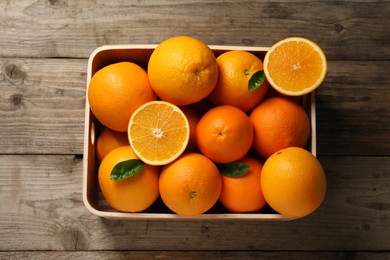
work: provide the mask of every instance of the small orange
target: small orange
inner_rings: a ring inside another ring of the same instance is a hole
[[[133,113],[128,126],[128,136],[129,142],[135,153],[143,162],[152,165],[164,165],[171,162],[180,156],[186,148],[190,137],[190,127],[187,118],[180,108],[168,102],[162,101],[150,101],[141,106]]]
[[[196,127],[201,117],[200,114],[197,109],[198,108],[193,105],[187,105],[179,108],[182,110],[186,117],[189,123],[190,131],[190,136],[189,141],[187,147],[185,151],[188,152],[193,152],[197,151],[196,136]]]
[[[155,92],[162,100],[167,101],[179,106],[191,104],[199,101],[209,95],[214,88],[216,84],[218,76],[218,68],[213,51],[203,42],[192,37],[186,36],[177,36],[168,39],[160,43],[153,52],[148,63],[148,74],[152,88]]]
[[[245,212],[254,212],[259,210],[264,207],[266,203],[262,193],[260,180],[261,176],[262,164],[258,161],[249,157],[245,157],[238,161],[251,167],[245,175],[237,177],[233,177],[222,174],[222,188],[219,200],[223,206],[227,209],[232,212],[240,213]]]
[[[132,176],[121,180],[111,180],[110,176],[113,168],[120,162],[132,159],[138,159],[130,146],[122,146],[111,151],[103,160],[100,165],[98,172],[98,178],[100,187],[104,197],[109,205],[114,209],[125,212],[139,212],[148,208],[159,197],[158,183],[159,173],[160,171],[158,167],[148,165],[144,165],[143,169],[139,172]]]
[[[100,163],[103,159],[108,153],[116,148],[123,146],[129,145],[128,136],[127,138],[127,134],[128,133],[115,131],[109,128],[103,127],[97,139],[96,146],[96,150],[97,158]]]
[[[253,124],[254,130],[253,147],[260,156],[267,158],[277,151],[291,146],[304,147],[307,145],[310,135],[310,122],[307,114],[301,106],[290,100],[279,97],[273,97],[262,102],[251,112],[250,117]]]
[[[216,105],[231,105],[239,108],[245,112],[252,109],[264,98],[269,86],[267,80],[262,83],[259,88],[253,91],[249,91],[248,88],[249,81],[255,72],[263,70],[263,63],[259,58],[250,52],[239,50],[225,52],[217,57],[218,69],[219,74],[217,84],[212,93],[210,94],[209,99]]]
[[[235,107],[226,105],[215,107],[204,114],[198,123],[196,131],[196,136],[198,147],[202,154],[203,154],[215,162],[220,163],[229,163],[240,159],[246,155],[252,145],[253,137],[253,127],[250,119],[243,111]]]
[[[217,201],[221,191],[221,176],[217,167],[209,158],[197,153],[185,153],[175,161],[163,167],[160,177],[159,182],[160,195],[166,206],[176,213],[181,215],[192,216],[204,213],[213,207],[213,206]]]
[[[268,158],[264,164],[261,176],[261,186],[265,199],[271,207],[279,213],[286,216],[293,217],[303,217],[315,211],[320,205],[324,199],[326,192],[326,176],[323,168],[319,161],[309,152],[304,149],[296,147],[291,147],[279,151]]]
[[[128,62],[121,62],[106,66],[96,72],[91,79],[88,89],[88,99],[92,112],[101,123],[107,127],[120,132],[126,132],[129,120],[132,113],[141,105],[146,102],[156,99],[156,96],[152,90],[146,72],[141,67],[134,63]]]
[[[327,62],[326,57],[322,49],[315,43],[305,38],[297,37],[291,37],[282,40],[272,46],[265,56],[264,61],[264,72],[269,83],[278,91],[286,95],[297,96],[303,95],[311,92],[318,88],[323,81],[327,71]]]

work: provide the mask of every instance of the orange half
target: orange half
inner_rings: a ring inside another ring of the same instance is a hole
[[[183,153],[187,146],[189,140],[190,132],[189,124],[187,119],[183,112],[176,106],[168,102],[162,101],[152,101],[146,103],[138,108],[131,116],[128,127],[128,138],[131,146],[138,157],[145,163],[151,165],[165,165],[175,160]]]
[[[283,94],[293,96],[298,96],[307,94],[313,91],[320,86],[324,79],[327,71],[327,62],[326,57],[322,49],[315,43],[305,38],[297,37],[291,37],[280,41],[272,46],[265,56],[264,61],[264,73],[269,83],[278,91]]]

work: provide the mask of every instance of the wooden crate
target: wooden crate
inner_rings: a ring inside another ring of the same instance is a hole
[[[242,214],[232,213],[228,213],[221,205],[217,205],[205,214],[190,217],[177,215],[171,212],[168,208],[164,206],[160,198],[148,209],[144,212],[140,213],[125,213],[116,211],[109,206],[102,195],[98,183],[97,173],[98,169],[98,165],[95,153],[95,148],[99,127],[99,123],[91,112],[88,100],[86,97],[85,114],[84,149],[83,166],[83,200],[86,207],[91,213],[104,218],[129,220],[134,219],[169,219],[216,220],[223,220],[227,219],[242,220],[271,221],[283,221],[296,219],[278,214],[271,209],[267,207],[256,213],[246,213]],[[97,48],[91,55],[88,62],[87,83],[87,90],[92,76],[100,69],[110,64],[123,61],[130,61],[136,63],[142,67],[146,68],[150,56],[157,45],[111,45]],[[316,131],[315,94],[312,93],[303,97],[302,105],[309,115],[311,123],[311,137],[309,145],[309,149],[313,155],[316,155]],[[251,52],[263,60],[268,47],[221,46],[209,46],[217,56],[224,52],[231,50],[243,50]]]

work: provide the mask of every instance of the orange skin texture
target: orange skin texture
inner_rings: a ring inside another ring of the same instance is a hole
[[[217,84],[212,93],[210,94],[209,99],[216,105],[231,105],[237,107],[246,112],[254,108],[265,96],[269,87],[267,80],[265,80],[259,88],[253,91],[248,91],[248,84],[250,79],[254,73],[260,70],[263,70],[263,63],[258,57],[246,51],[228,51],[217,57],[218,69],[219,74]]]
[[[198,123],[196,131],[196,135],[198,147],[201,152],[216,163],[227,163],[239,160],[246,155],[252,145],[253,137],[253,128],[250,118],[241,110],[232,106],[219,106],[210,110],[202,117]]]
[[[267,202],[274,210],[283,215],[291,217],[302,217],[310,214],[316,210],[321,204],[324,199],[326,192],[326,176],[323,168],[319,161],[309,152],[304,149],[297,147],[290,147],[277,152],[267,159],[264,164],[261,176],[261,185],[264,197]]]
[[[298,104],[301,104],[302,100],[302,96],[289,96],[281,93],[276,90],[272,87],[270,87],[267,92],[265,99],[273,97],[280,97],[288,99]]]
[[[253,149],[264,158],[267,158],[277,151],[289,147],[294,146],[303,148],[307,145],[310,135],[310,122],[307,114],[301,106],[294,102],[285,98],[279,97],[275,97],[264,100],[251,112],[250,117],[254,127]]]
[[[134,63],[128,62],[121,62],[106,66],[95,73],[91,79],[88,89],[88,100],[92,111],[100,123],[107,127],[120,132],[126,132],[130,117],[135,110],[141,105],[149,101],[155,100],[157,96],[152,90],[146,71]]]
[[[104,158],[99,167],[98,174],[99,185],[106,200],[111,207],[119,211],[126,212],[139,212],[143,211],[153,204],[153,202],[159,197],[158,183],[160,168],[155,166],[145,165],[141,171],[130,177],[120,180],[115,181],[110,179],[110,175],[113,168],[120,162],[132,159],[138,159],[130,146],[123,146],[113,150]]]
[[[159,181],[159,188],[161,197],[166,206],[177,214],[188,216],[192,216],[201,214],[211,209],[218,200],[221,190],[222,183],[221,176],[217,167],[210,159],[198,153],[185,153],[175,161],[163,167]]]
[[[206,44],[199,40],[192,37],[184,36],[177,36],[168,39],[159,44],[154,51],[151,56],[148,63],[148,74],[151,85],[156,94],[163,100],[167,101],[179,106],[188,105],[199,101],[208,96],[215,87],[218,77],[218,67],[214,53]]]
[[[263,208],[266,202],[262,193],[260,180],[261,176],[262,164],[258,161],[249,157],[245,157],[239,161],[251,167],[248,172],[244,175],[239,177],[232,177],[222,174],[222,189],[221,194],[219,200],[225,208],[234,213],[255,212]]]
[[[103,128],[98,137],[96,144],[96,150],[97,158],[100,163],[103,159],[108,153],[116,148],[123,146],[129,145],[128,137],[126,132],[120,132],[104,127]]]

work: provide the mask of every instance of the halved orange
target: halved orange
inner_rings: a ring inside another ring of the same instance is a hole
[[[131,116],[128,127],[128,138],[131,146],[138,157],[145,163],[151,165],[165,165],[177,159],[185,150],[189,140],[190,132],[189,124],[187,119],[183,112],[176,106],[168,102],[162,101],[152,101],[144,104],[137,109]]]
[[[305,38],[297,37],[291,37],[280,41],[272,46],[265,56],[264,61],[264,73],[269,83],[278,91],[283,94],[293,96],[298,96],[307,94],[313,91],[320,86],[324,79],[327,71],[327,62],[326,57],[322,49],[315,43]]]

